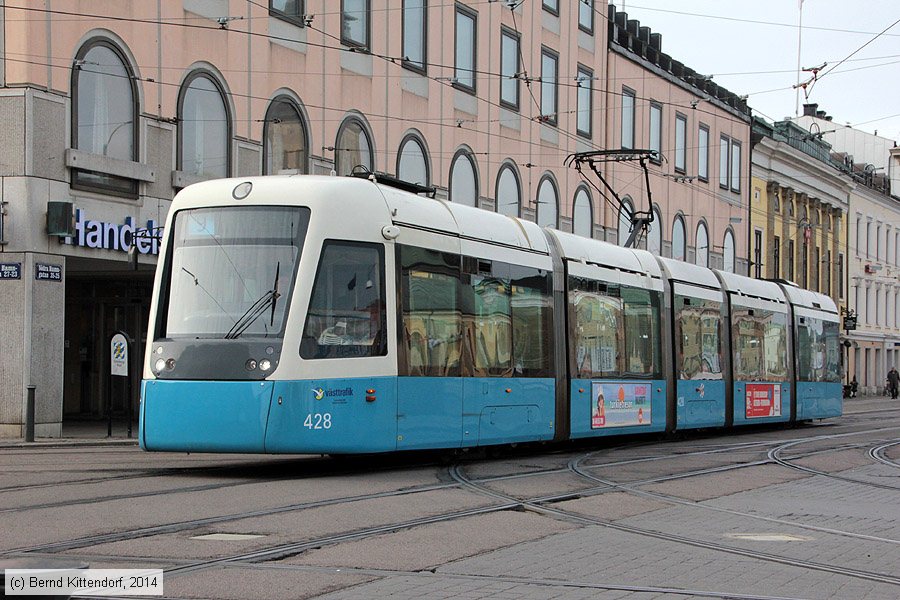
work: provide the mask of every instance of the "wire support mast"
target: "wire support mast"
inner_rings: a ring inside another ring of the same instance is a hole
[[[582,169],[585,164],[591,169],[606,189],[615,199],[618,204],[617,208],[621,215],[624,204],[618,193],[609,183],[602,173],[600,165],[604,163],[617,162],[631,162],[638,161],[643,171],[647,192],[647,210],[643,211],[633,210],[629,216],[631,224],[629,236],[623,246],[627,248],[633,248],[640,236],[648,231],[653,220],[652,198],[647,160],[659,160],[660,154],[656,150],[636,149],[627,149],[623,148],[615,150],[599,150],[570,154],[563,163],[568,167],[574,167],[584,179],[588,181]],[[606,195],[595,184],[590,184],[602,194]]]

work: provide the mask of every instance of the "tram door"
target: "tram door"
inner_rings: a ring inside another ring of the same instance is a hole
[[[458,447],[462,444],[463,382],[461,371],[463,329],[462,308],[460,304],[460,255],[408,246],[399,246],[400,258],[401,324],[398,342],[399,352],[397,434],[397,449],[420,449],[434,447]]]

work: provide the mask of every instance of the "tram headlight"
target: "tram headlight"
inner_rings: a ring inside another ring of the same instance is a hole
[[[257,361],[251,358],[246,361],[245,366],[246,370],[251,371],[255,370],[257,367]]]
[[[266,359],[263,359],[259,361],[259,366],[260,370],[266,372],[270,370],[271,368],[271,364],[270,360]]]
[[[161,372],[165,369],[166,365],[166,361],[161,358],[156,361],[154,366],[157,373]]]

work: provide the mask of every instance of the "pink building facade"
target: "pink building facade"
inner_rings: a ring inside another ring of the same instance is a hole
[[[214,177],[285,173],[347,174],[355,170],[379,171],[435,187],[439,196],[620,244],[628,232],[627,214],[564,162],[571,153],[605,149],[658,149],[660,160],[650,164],[651,205],[636,162],[609,165],[608,180],[634,211],[653,209],[656,219],[639,244],[661,254],[746,273],[749,171],[749,111],[744,102],[661,53],[659,36],[598,1],[544,0],[524,3],[408,0],[160,0],[155,2],[7,0],[1,8],[0,113],[7,143],[0,150],[0,261],[19,277],[0,282],[0,303],[11,316],[0,324],[3,355],[16,357],[0,366],[0,437],[20,437],[27,385],[36,385],[38,435],[59,436],[63,419],[122,414],[138,399],[135,385],[129,394],[106,376],[110,336],[121,329],[134,339],[134,380],[138,378],[157,243],[152,237],[139,238],[140,269],[132,272],[126,264],[127,233],[162,224],[174,193],[191,183]],[[75,213],[74,228],[64,217]]]

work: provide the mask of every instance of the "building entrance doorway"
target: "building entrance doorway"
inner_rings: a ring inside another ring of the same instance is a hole
[[[152,284],[152,271],[138,272],[119,272],[116,277],[91,277],[71,272],[67,282],[66,297],[64,368],[64,422],[99,420],[105,419],[111,407],[114,421],[123,422],[127,417],[130,402],[135,422],[138,416],[141,377]],[[110,377],[110,339],[118,330],[130,337],[129,377]],[[126,393],[130,381],[130,394]]]

